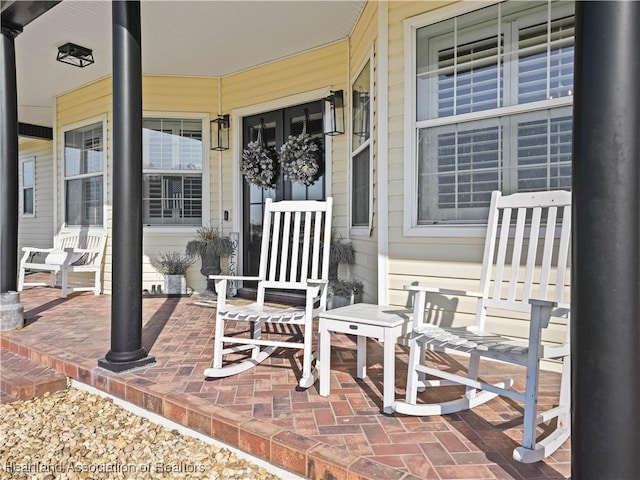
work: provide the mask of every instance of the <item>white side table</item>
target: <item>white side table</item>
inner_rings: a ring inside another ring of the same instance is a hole
[[[330,332],[334,332],[357,335],[357,378],[366,378],[366,338],[371,337],[384,340],[383,413],[393,413],[395,377],[395,345],[398,338],[409,332],[412,311],[396,307],[370,304],[359,303],[322,312],[319,317],[319,392],[322,397],[330,394]]]

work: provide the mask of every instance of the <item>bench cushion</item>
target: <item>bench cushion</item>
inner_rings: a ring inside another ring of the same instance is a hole
[[[63,265],[69,256],[68,264],[73,264],[79,260],[84,254],[83,252],[67,252],[63,250],[54,250],[47,255],[44,263],[50,265]]]

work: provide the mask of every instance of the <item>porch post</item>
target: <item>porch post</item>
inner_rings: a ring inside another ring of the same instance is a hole
[[[0,91],[0,267],[0,293],[5,293],[17,290],[18,221],[18,167],[19,163],[18,144],[17,84],[16,77],[15,46],[15,37],[23,31],[21,27],[9,24],[3,21],[1,25],[1,41],[0,52],[1,56]]]
[[[118,372],[155,362],[142,347],[142,89],[140,1],[112,1],[113,43],[113,193],[111,349],[99,363],[101,367]]]
[[[575,74],[573,178],[574,220],[572,286],[572,314],[574,318],[571,341],[572,353],[572,477],[582,479],[625,479],[640,478],[640,372],[640,190],[640,95],[637,90],[640,72],[640,2],[576,2],[576,63]]]

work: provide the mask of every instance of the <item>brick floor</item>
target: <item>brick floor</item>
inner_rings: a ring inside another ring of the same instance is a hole
[[[17,400],[25,400],[40,396],[47,392],[55,392],[67,388],[67,377],[62,373],[50,368],[45,367],[18,354],[2,349],[0,353],[0,403],[11,402]]]
[[[304,391],[296,389],[301,363],[300,353],[289,350],[244,373],[223,379],[205,380],[203,370],[209,366],[213,349],[214,309],[194,304],[195,298],[144,298],[142,344],[157,361],[153,365],[117,374],[98,368],[97,361],[110,349],[110,322],[111,296],[96,297],[89,293],[76,293],[60,300],[58,290],[36,286],[21,293],[27,325],[23,329],[1,334],[2,351],[17,353],[41,365],[98,388],[260,457],[278,466],[314,479],[528,479],[562,479],[570,476],[570,446],[568,442],[552,456],[537,464],[523,465],[511,459],[512,451],[521,437],[522,406],[513,400],[497,398],[472,411],[436,417],[413,417],[381,414],[382,396],[382,346],[369,339],[368,379],[355,379],[355,338],[332,334],[331,396],[319,397],[317,384]],[[513,375],[518,387],[524,383],[524,369],[484,362],[480,374],[489,381]],[[542,404],[553,404],[559,381],[558,374],[542,372]],[[396,396],[402,397],[406,372],[407,349],[397,345]],[[433,354],[431,361],[454,371],[464,365],[464,358]]]

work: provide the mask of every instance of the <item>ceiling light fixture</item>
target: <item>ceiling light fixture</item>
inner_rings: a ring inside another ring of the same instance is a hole
[[[92,50],[72,43],[67,43],[58,47],[57,61],[83,68],[94,63],[94,58],[92,52]]]

